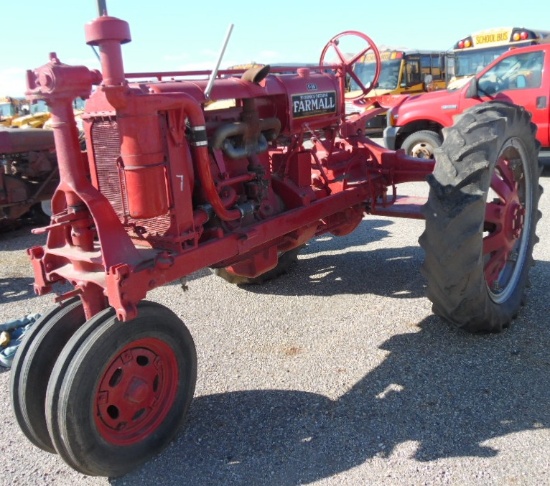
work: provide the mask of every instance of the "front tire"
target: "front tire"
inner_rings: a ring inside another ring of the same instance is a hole
[[[138,317],[127,323],[120,322],[112,312],[97,319],[93,318],[80,329],[67,344],[58,360],[49,383],[46,403],[49,432],[58,453],[71,467],[87,475],[106,476],[120,476],[132,470],[166,447],[177,433],[185,418],[194,394],[197,371],[196,351],[191,335],[180,319],[170,310],[160,305],[145,301],[140,303]]]
[[[56,452],[48,432],[46,420],[45,404],[48,382],[56,361],[66,343],[85,321],[84,309],[79,299],[75,298],[62,305],[54,307],[41,317],[27,333],[15,356],[12,368],[10,387],[13,411],[18,423],[25,436],[35,445],[41,449],[52,453]]]
[[[540,144],[535,139],[536,127],[530,120],[530,114],[524,109],[504,102],[487,102],[466,111],[454,126],[445,130],[445,141],[437,152],[434,172],[428,179],[430,190],[428,200],[423,209],[426,220],[426,228],[419,241],[425,252],[425,260],[421,271],[427,280],[427,295],[433,304],[433,313],[470,332],[500,332],[516,317],[523,302],[529,269],[533,264],[533,246],[537,242],[536,225],[540,217],[538,203],[542,189],[539,185],[538,149]]]

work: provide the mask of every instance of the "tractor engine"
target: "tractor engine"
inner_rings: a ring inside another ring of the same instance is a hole
[[[216,80],[209,100],[205,96],[206,81],[165,81],[130,84],[127,89],[123,108],[112,106],[108,91],[98,90],[89,98],[83,118],[94,184],[109,201],[133,239],[171,249],[180,244],[195,245],[199,226],[206,225],[199,239],[219,238],[226,229],[231,230],[269,217],[286,209],[285,203],[274,189],[287,171],[298,188],[311,186],[311,156],[289,155],[292,144],[316,131],[334,129],[340,116],[340,108],[337,104],[339,87],[334,76],[306,68],[298,69],[296,73],[267,75],[270,66],[248,71],[241,76],[229,76]],[[189,106],[197,107],[192,116],[185,116]],[[189,239],[181,242],[181,234],[189,234]]]

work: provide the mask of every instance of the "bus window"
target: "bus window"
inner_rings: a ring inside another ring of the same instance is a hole
[[[419,66],[419,61],[412,61],[407,64],[407,78],[405,82],[405,86],[413,86],[422,83],[422,81]]]

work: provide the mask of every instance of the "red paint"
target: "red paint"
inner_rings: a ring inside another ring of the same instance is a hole
[[[484,269],[486,281],[490,289],[498,285],[501,273],[509,261],[523,230],[525,210],[520,197],[521,189],[516,181],[508,160],[500,159],[497,163],[496,170],[491,181],[491,187],[499,197],[487,204],[486,213],[486,226],[489,231],[483,242],[483,253],[486,259]]]
[[[127,22],[105,15],[86,26],[86,42],[100,48],[103,76],[82,66],[65,66],[54,55],[49,63],[29,75],[28,97],[45,99],[51,107],[61,181],[52,202],[54,214],[45,247],[31,251],[37,292],[43,295],[57,281],[69,281],[82,300],[88,318],[110,305],[123,322],[137,316],[137,304],[154,288],[208,266],[229,266],[252,278],[276,266],[278,253],[300,246],[313,237],[328,232],[340,236],[355,230],[365,213],[389,211],[396,201],[398,183],[425,180],[434,163],[411,159],[373,143],[362,134],[366,115],[345,118],[343,89],[345,76],[353,67],[348,59],[340,66],[292,67],[254,83],[228,72],[216,78],[208,101],[203,94],[208,81],[194,73],[157,73],[124,75],[121,45],[131,39]],[[86,158],[81,154],[70,102],[76,96],[88,98],[83,119],[87,145]],[[137,378],[128,385],[128,402],[140,402],[146,388],[135,368]],[[399,216],[418,217],[419,203],[400,207]],[[357,33],[368,45],[354,60],[368,51],[378,52],[365,35]],[[154,352],[169,362],[168,351],[157,348]],[[105,435],[115,442],[117,437],[106,424]],[[125,403],[122,394],[116,399]]]
[[[134,341],[122,348],[112,360],[107,364],[94,395],[94,420],[98,431],[104,440],[113,445],[129,445],[141,442],[156,431],[172,407],[179,384],[177,361],[173,351],[169,345],[162,341],[154,338],[147,338]]]

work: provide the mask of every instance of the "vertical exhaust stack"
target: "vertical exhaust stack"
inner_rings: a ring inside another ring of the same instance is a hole
[[[121,45],[131,41],[130,28],[127,22],[117,18],[108,16],[106,6],[104,0],[98,0],[98,7],[101,15],[95,20],[85,25],[85,38],[88,45],[99,47],[101,64],[103,77],[103,84],[107,86],[123,86],[125,82]]]

